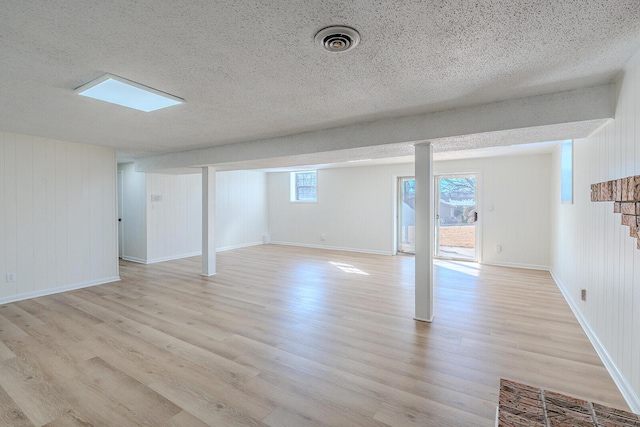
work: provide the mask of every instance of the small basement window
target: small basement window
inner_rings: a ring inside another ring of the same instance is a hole
[[[300,171],[298,172],[292,172],[290,180],[291,182],[290,202],[316,202],[316,192],[317,176],[316,171]]]
[[[562,143],[561,148],[561,199],[562,203],[573,204],[573,148],[571,139]]]

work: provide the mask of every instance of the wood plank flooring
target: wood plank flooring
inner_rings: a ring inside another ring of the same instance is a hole
[[[392,257],[269,245],[218,253],[218,275],[208,278],[200,276],[199,257],[146,266],[122,261],[120,282],[0,306],[0,425],[73,426],[103,425],[194,426],[493,426],[501,377],[624,409],[628,408],[548,273],[436,260],[435,322],[430,324],[412,321],[414,257]]]

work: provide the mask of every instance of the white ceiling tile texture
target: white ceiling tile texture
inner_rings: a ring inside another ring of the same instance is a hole
[[[71,0],[41,1],[5,0],[0,15],[0,51],[3,59],[0,69],[0,130],[117,147],[121,155],[136,157],[278,137],[379,119],[445,110],[501,100],[585,87],[613,80],[640,45],[640,4],[637,0],[479,1],[345,1],[238,0],[230,2],[183,0],[179,1]],[[143,113],[77,96],[73,89],[105,73],[112,73],[185,99],[187,104],[150,113]],[[329,25],[348,25],[360,31],[361,43],[354,50],[340,54],[328,53],[314,44],[314,33]]]

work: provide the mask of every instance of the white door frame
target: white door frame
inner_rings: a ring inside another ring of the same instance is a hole
[[[117,214],[118,222],[118,254],[119,258],[123,258],[124,240],[124,224],[123,220],[124,204],[123,202],[124,198],[124,178],[122,170],[117,170],[117,180],[118,188],[117,190],[118,196],[117,200],[118,204]]]
[[[462,172],[443,172],[434,174],[435,198],[436,207],[434,213],[434,222],[435,226],[434,235],[434,243],[436,247],[434,249],[434,258],[441,259],[450,259],[482,263],[482,225],[483,221],[482,200],[482,175],[481,171],[464,171]],[[439,178],[443,177],[462,176],[465,175],[474,175],[476,179],[476,211],[478,214],[478,220],[475,226],[475,256],[474,260],[461,258],[443,257],[438,255],[439,235],[438,237],[439,225],[438,220],[440,191],[439,184]]]
[[[406,253],[410,254],[415,253],[415,245],[413,252],[407,251],[402,250],[400,241],[402,234],[402,220],[401,216],[402,212],[402,202],[400,199],[402,192],[401,184],[403,180],[415,180],[415,176],[395,176],[395,183],[395,226],[394,255],[398,252]]]

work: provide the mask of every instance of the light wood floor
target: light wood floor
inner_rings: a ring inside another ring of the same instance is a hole
[[[145,266],[122,261],[120,282],[0,306],[0,425],[225,426],[493,426],[499,379],[503,377],[626,409],[626,405],[548,273],[441,261],[436,261],[435,323],[429,324],[412,321],[414,257],[405,256],[389,257],[268,245],[218,253],[218,276],[201,278],[199,257]]]

